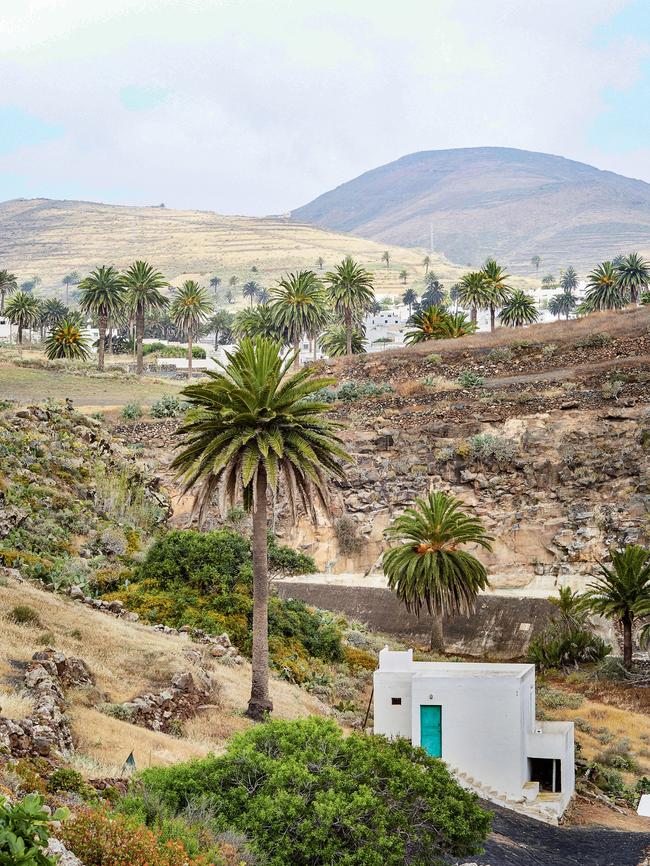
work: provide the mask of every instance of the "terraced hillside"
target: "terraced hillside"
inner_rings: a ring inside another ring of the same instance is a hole
[[[263,286],[272,286],[283,272],[302,268],[318,268],[317,261],[322,256],[324,269],[330,268],[346,254],[351,254],[373,272],[376,292],[379,296],[400,294],[405,289],[398,273],[406,269],[409,284],[424,278],[423,252],[416,249],[404,249],[295,223],[287,219],[222,216],[208,211],[181,211],[158,207],[126,207],[84,202],[37,199],[0,202],[0,266],[15,272],[20,282],[38,274],[46,293],[60,292],[62,277],[74,269],[83,274],[98,264],[112,263],[121,268],[137,258],[147,258],[175,283],[189,276],[207,281],[214,274],[221,277],[224,291],[232,275],[238,278],[233,293],[236,300],[241,300],[240,290],[244,282],[253,279]],[[461,271],[439,256],[432,256],[431,266],[442,279],[450,282],[457,278]],[[390,254],[390,268],[383,265],[382,254],[387,249]]]

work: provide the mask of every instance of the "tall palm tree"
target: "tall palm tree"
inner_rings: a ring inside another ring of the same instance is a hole
[[[533,297],[522,290],[515,290],[507,299],[499,314],[500,323],[505,326],[514,327],[519,327],[528,324],[532,324],[538,321],[539,317],[539,312]]]
[[[541,281],[543,288],[547,289],[552,289],[557,288],[557,283],[554,275],[549,273],[544,276]]]
[[[459,301],[462,307],[470,309],[471,320],[475,325],[477,322],[477,311],[487,307],[489,303],[489,295],[484,275],[481,271],[469,273],[463,276],[458,285],[458,295]]]
[[[369,311],[375,299],[371,274],[348,256],[331,272],[326,273],[325,278],[328,285],[328,293],[337,314],[342,318],[347,334],[347,356],[352,357],[352,334],[355,327],[360,325],[364,314]]]
[[[650,283],[650,264],[634,251],[627,256],[622,258],[616,266],[618,278],[618,285],[626,296],[629,296],[630,303],[636,305],[639,299],[639,295]]]
[[[542,261],[540,256],[538,255],[534,255],[531,259],[531,263],[535,268],[536,272],[538,272],[541,261]]]
[[[18,287],[17,281],[15,275],[6,270],[0,270],[0,315],[4,314],[5,302],[6,296],[11,295]]]
[[[194,280],[186,280],[180,288],[175,290],[170,307],[170,317],[174,324],[187,336],[188,348],[188,380],[192,375],[192,363],[193,339],[198,333],[200,327],[209,317],[213,310],[213,306],[206,289],[202,287]]]
[[[496,309],[501,306],[507,301],[511,294],[511,290],[507,282],[509,275],[502,266],[499,266],[494,258],[488,258],[485,263],[482,269],[488,293],[491,331],[495,331],[495,323]]]
[[[232,330],[234,317],[233,314],[225,310],[217,310],[212,317],[210,321],[210,328],[214,333],[214,348],[217,349],[219,345],[220,339],[225,333]]]
[[[381,258],[384,263],[385,261],[386,267],[387,268],[389,268],[390,264],[390,252],[388,251],[384,251]]]
[[[445,296],[443,285],[434,272],[429,272],[425,278],[425,289],[422,295],[421,302],[422,306],[437,306],[443,304]]]
[[[217,297],[219,287],[222,281],[221,278],[215,275],[211,278],[209,282],[210,286],[213,290],[215,298]]]
[[[142,346],[144,334],[145,320],[147,313],[166,308],[168,301],[159,289],[168,285],[164,276],[145,261],[137,260],[121,276],[122,285],[126,288],[126,303],[135,318],[136,360],[136,371],[138,375],[143,375],[143,355]]]
[[[597,266],[587,277],[587,291],[584,300],[579,308],[579,312],[588,313],[603,310],[622,309],[626,304],[627,300],[626,295],[620,284],[617,269],[611,261],[605,261]]]
[[[611,567],[599,562],[599,571],[594,582],[588,585],[587,590],[583,597],[585,606],[588,610],[614,620],[621,625],[623,632],[623,656],[625,668],[630,669],[632,664],[633,630],[635,617],[650,614],[650,550],[638,545],[628,545],[622,550],[610,549]]]
[[[425,269],[425,276],[428,272],[428,271],[431,261],[431,259],[429,255],[425,255],[425,256],[422,263]]]
[[[69,289],[70,285],[78,284],[80,279],[78,271],[73,271],[63,277],[62,282],[65,286],[65,303],[67,307],[69,303]]]
[[[30,293],[18,290],[11,295],[6,304],[5,312],[10,321],[17,326],[18,332],[18,343],[22,346],[23,338],[23,332],[25,328],[30,328],[36,324],[39,310],[39,304],[37,299]]]
[[[257,300],[258,304],[268,304],[270,300],[270,293],[267,288],[259,287],[257,294]]]
[[[549,300],[548,307],[549,312],[559,320],[562,314],[561,306],[558,294]]]
[[[322,270],[324,265],[324,260],[322,256],[319,256],[316,261],[319,270]]]
[[[492,538],[486,532],[480,519],[463,512],[461,500],[440,491],[429,493],[427,499],[417,498],[415,504],[394,520],[387,530],[387,537],[400,543],[383,554],[383,569],[388,579],[388,584],[409,611],[419,615],[424,605],[434,618],[431,639],[431,649],[444,650],[442,622],[444,616],[469,615],[474,609],[478,592],[488,586],[487,572],[484,565],[471,553],[460,548],[468,543],[490,551]]]
[[[411,287],[404,292],[402,296],[402,303],[408,306],[409,312],[409,318],[411,317],[413,305],[417,302],[417,294]]]
[[[237,285],[238,281],[238,277],[236,275],[232,275],[229,279],[229,286],[233,287]]]
[[[261,288],[256,281],[248,281],[243,285],[242,290],[242,294],[244,298],[248,298],[250,302],[250,305],[252,308],[254,300],[258,297]]]
[[[402,269],[399,274],[399,277],[403,284],[406,284],[408,277],[408,272],[404,269]]]
[[[325,325],[327,318],[327,301],[324,288],[320,280],[313,271],[306,270],[286,275],[280,280],[277,286],[271,290],[271,300],[269,305],[275,326],[281,331],[286,331],[289,341],[293,347],[294,368],[299,368],[299,342],[305,334],[311,336]]]
[[[45,353],[48,360],[60,359],[87,360],[90,355],[88,340],[84,335],[77,319],[73,317],[64,319],[56,324],[45,342]]]
[[[97,268],[79,283],[80,296],[79,305],[84,312],[97,317],[99,333],[98,352],[98,367],[100,371],[104,370],[105,343],[109,317],[114,320],[123,312],[125,303],[126,291],[122,283],[118,270],[112,266],[102,266]]]
[[[259,336],[285,343],[289,341],[286,330],[277,326],[269,304],[261,304],[251,309],[243,309],[234,316],[232,322],[232,331],[235,337],[239,340],[246,338],[252,339]]]
[[[46,325],[51,327],[65,318],[69,312],[68,308],[57,298],[50,298],[43,302],[43,306],[46,319]]]
[[[219,490],[221,512],[241,495],[245,509],[253,512],[253,622],[252,685],[247,715],[261,721],[273,708],[269,692],[268,647],[268,600],[267,505],[269,492],[274,497],[281,482],[294,517],[298,506],[313,517],[317,500],[326,510],[328,502],[327,478],[343,476],[342,460],[349,460],[336,431],[338,426],[324,417],[328,405],[309,398],[335,380],[314,376],[308,367],[290,375],[293,356],[282,358],[281,344],[257,336],[256,340],[244,339],[219,372],[209,373],[209,381],[184,388],[183,395],[193,407],[178,434],[182,437],[182,450],[175,458],[172,465],[183,479],[185,492],[197,486],[195,505],[200,519]]]
[[[559,283],[561,289],[566,293],[571,293],[578,287],[578,276],[573,266],[568,266],[566,270],[562,271]]]
[[[553,296],[549,302],[549,310],[552,314],[557,316],[564,315],[568,322],[570,314],[577,306],[577,297],[569,290],[561,292],[557,295]]]
[[[325,330],[320,339],[320,346],[323,352],[330,357],[340,357],[347,354],[347,331],[343,325],[334,325]],[[365,340],[363,333],[359,330],[355,329],[352,334],[352,352],[354,355],[366,353]]]

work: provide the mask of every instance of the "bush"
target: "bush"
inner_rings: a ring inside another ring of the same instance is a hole
[[[49,775],[46,781],[47,790],[52,793],[63,791],[81,794],[85,796],[89,793],[89,788],[80,772],[70,768],[58,768]]]
[[[122,417],[126,420],[136,420],[141,418],[143,414],[140,404],[136,403],[126,403],[122,410]]]
[[[378,385],[372,381],[368,381],[360,383],[354,380],[351,380],[342,384],[336,391],[336,399],[345,402],[352,402],[361,399],[369,398],[393,392],[393,388],[388,384]]]
[[[43,808],[44,798],[37,794],[28,794],[20,802],[12,804],[0,797],[0,863],[12,866],[56,866],[56,859],[45,854],[48,843],[49,835],[48,825],[51,820],[60,820],[68,814],[65,810],[58,810],[53,817]]]
[[[244,833],[267,859],[269,866],[321,866],[332,863],[360,866],[371,864],[426,866],[478,852],[490,828],[491,816],[479,807],[476,797],[459,788],[441,761],[432,758],[403,740],[389,741],[380,737],[356,734],[346,737],[333,721],[311,718],[293,722],[273,721],[234,737],[224,757],[211,756],[185,764],[147,770],[140,776],[145,789],[161,798],[175,814],[181,811],[185,803],[199,796],[212,796],[216,825]]]
[[[513,440],[503,437],[487,434],[478,434],[469,438],[469,456],[475,458],[485,461],[495,460],[499,462],[503,462],[511,460],[517,452],[517,444]]]
[[[434,353],[427,356],[425,360],[430,363],[436,366],[442,364],[442,355]]]
[[[208,866],[208,861],[202,856],[190,859],[183,844],[172,840],[165,841],[155,832],[139,825],[131,818],[103,810],[80,810],[74,818],[64,824],[58,834],[62,842],[87,866],[183,866]]]
[[[357,521],[352,517],[348,515],[344,515],[335,521],[334,530],[337,540],[339,551],[343,556],[350,556],[360,551],[363,545],[363,541],[359,534],[359,529]]]
[[[497,347],[488,352],[487,359],[495,363],[511,361],[513,359],[514,355],[511,349],[506,347]]]
[[[344,656],[346,663],[353,667],[358,667],[366,670],[373,671],[377,668],[378,663],[377,658],[374,654],[365,650],[356,648],[351,646],[346,646],[344,649]]]
[[[175,344],[166,345],[161,342],[156,342],[143,345],[143,355],[154,354],[163,358],[184,358],[188,356],[187,347]],[[192,351],[192,355],[193,359],[206,359],[206,350],[199,346],[193,346]]]
[[[612,339],[608,333],[603,332],[601,333],[592,333],[582,338],[576,342],[576,346],[583,348],[596,348],[604,346],[610,343]]]
[[[543,707],[549,709],[577,709],[583,704],[584,698],[580,695],[546,687],[543,687],[537,690],[537,701]]]
[[[542,672],[551,669],[566,669],[602,661],[611,651],[611,647],[597,635],[587,629],[568,622],[556,622],[531,641],[527,655],[528,661],[536,666]]]
[[[457,382],[461,387],[466,388],[481,387],[484,383],[484,378],[478,374],[471,371],[462,371],[457,378]]]
[[[174,418],[179,416],[185,412],[187,408],[187,403],[181,402],[177,395],[170,394],[166,394],[151,405],[150,414],[155,418]]]
[[[32,608],[26,605],[17,605],[10,610],[9,619],[13,622],[20,625],[38,626],[38,627],[42,626],[38,613]]]

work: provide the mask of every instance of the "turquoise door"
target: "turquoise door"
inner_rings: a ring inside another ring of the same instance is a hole
[[[441,709],[441,705],[420,705],[420,712],[421,745],[430,756],[440,758],[442,753]]]

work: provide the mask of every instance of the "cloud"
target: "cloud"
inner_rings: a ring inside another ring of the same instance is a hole
[[[365,170],[415,150],[494,144],[554,152],[625,172],[625,165],[650,180],[645,138],[636,140],[633,123],[617,139],[602,132],[602,124],[619,100],[634,108],[634,89],[643,86],[650,34],[638,25],[638,3],[621,0],[548,0],[523,3],[519,0],[325,0],[104,0],[26,0],[0,12],[0,27],[7,36],[0,51],[0,105],[4,90],[23,112],[66,133],[0,156],[0,180],[27,177],[25,193],[184,207],[257,214],[283,212]]]

